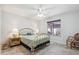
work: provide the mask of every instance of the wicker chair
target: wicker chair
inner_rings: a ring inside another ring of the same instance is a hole
[[[69,36],[67,40],[66,41],[67,46],[71,48],[79,48],[79,33],[77,33],[73,36]]]

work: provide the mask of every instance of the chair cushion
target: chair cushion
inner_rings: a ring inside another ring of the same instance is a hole
[[[74,39],[77,41],[79,41],[79,33],[77,33],[74,35]]]

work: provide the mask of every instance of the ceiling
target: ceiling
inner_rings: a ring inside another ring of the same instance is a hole
[[[79,11],[79,4],[14,4],[10,5],[2,5],[3,7],[3,11],[15,14],[19,16],[25,17],[31,19],[35,17],[37,17],[38,11],[39,8],[41,8],[42,12],[41,10],[42,14],[43,14],[47,17],[45,18],[49,17],[53,17],[51,16],[57,15],[63,13],[71,12],[75,11]]]

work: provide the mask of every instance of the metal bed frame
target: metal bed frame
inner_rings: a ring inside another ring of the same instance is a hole
[[[40,44],[35,47],[30,48],[30,47],[25,44],[21,41],[21,43],[24,47],[28,48],[31,52],[33,52],[38,48],[42,46],[45,46],[47,43],[49,45],[50,44],[50,40],[47,41]],[[34,35],[34,30],[33,30],[29,28],[23,28],[19,30],[19,34],[22,35],[26,35],[27,31],[33,33]],[[40,33],[42,34],[37,34],[36,38],[38,39],[38,36],[44,35],[48,35],[45,33]],[[24,33],[21,32],[24,30]],[[49,38],[50,38],[50,37],[49,36]]]

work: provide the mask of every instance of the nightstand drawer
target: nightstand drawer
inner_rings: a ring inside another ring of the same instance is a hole
[[[17,38],[10,38],[10,46],[19,45],[20,43],[20,39],[22,38],[19,37]]]

